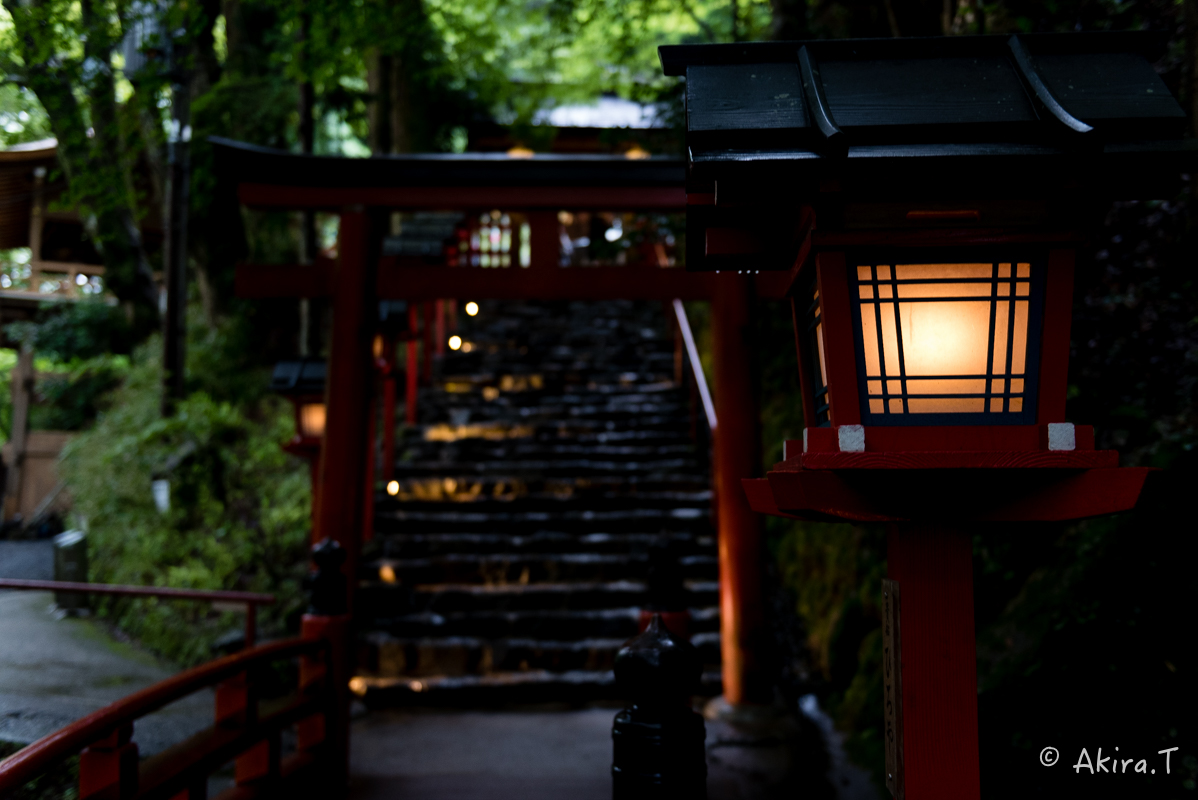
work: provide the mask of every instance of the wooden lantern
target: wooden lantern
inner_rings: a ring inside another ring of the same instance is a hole
[[[1065,417],[1074,265],[1087,228],[1109,199],[1172,196],[1180,173],[1195,167],[1195,142],[1182,138],[1186,116],[1149,63],[1162,54],[1166,39],[1152,34],[1055,34],[1030,36],[801,42],[663,47],[665,73],[686,76],[688,144],[688,269],[789,272],[806,430],[765,478],[742,481],[755,511],[801,519],[889,522],[888,578],[883,585],[887,785],[898,799],[980,797],[970,525],[983,522],[1080,519],[1134,508],[1149,470],[1119,468],[1117,452],[1094,450],[1094,431]]]
[[[306,460],[309,465],[314,511],[317,497],[319,459],[326,423],[325,385],[326,367],[324,361],[315,359],[297,359],[277,363],[272,374],[270,389],[287,397],[294,407],[296,435],[282,446],[284,450]]]

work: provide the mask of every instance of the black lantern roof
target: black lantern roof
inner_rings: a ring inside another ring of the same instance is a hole
[[[325,389],[326,373],[326,362],[320,359],[302,358],[277,362],[271,376],[270,391],[285,395],[323,395]]]
[[[1044,187],[1090,194],[1096,187],[1109,197],[1157,196],[1195,163],[1198,144],[1184,136],[1185,113],[1151,65],[1167,46],[1164,35],[1134,32],[859,40],[835,40],[661,47],[660,56],[666,74],[686,77],[689,192],[717,192],[719,204],[774,188],[796,199],[830,190],[874,198],[959,195],[1020,196]]]

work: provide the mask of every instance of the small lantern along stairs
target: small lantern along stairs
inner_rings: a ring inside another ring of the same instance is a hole
[[[980,797],[971,535],[979,523],[1082,519],[1135,508],[1150,470],[1119,467],[1117,452],[1094,450],[1094,429],[1066,418],[1073,277],[1087,231],[1111,199],[1171,197],[1198,162],[1198,142],[1183,137],[1186,115],[1150,65],[1165,50],[1165,37],[1141,32],[768,43],[662,47],[665,73],[686,76],[688,147],[688,269],[789,272],[806,430],[765,478],[742,481],[752,507],[759,512],[803,519],[889,523],[888,577],[883,586],[887,786],[901,800]]]

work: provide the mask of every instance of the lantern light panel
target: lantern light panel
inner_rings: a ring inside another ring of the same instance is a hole
[[[866,425],[934,424],[1034,424],[1043,289],[1043,265],[1025,256],[1022,260],[930,263],[926,261],[889,258],[880,263],[872,259],[855,259],[855,268],[849,269],[861,414]]]

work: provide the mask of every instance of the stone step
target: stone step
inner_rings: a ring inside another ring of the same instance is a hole
[[[581,582],[590,583],[645,579],[649,568],[648,553],[602,554],[588,553],[516,554],[483,555],[472,553],[455,553],[432,558],[376,559],[362,563],[358,577],[409,586],[439,583],[455,584],[526,585],[546,583]],[[718,559],[712,555],[688,555],[679,559],[684,577],[699,580],[718,580]]]
[[[420,422],[425,424],[443,422],[482,424],[497,423],[514,425],[550,422],[556,424],[576,425],[582,423],[605,425],[609,429],[658,429],[689,430],[690,403],[659,403],[621,404],[613,403],[570,406],[520,406],[505,402],[501,399],[474,407],[458,408],[428,404],[418,405]]]
[[[486,707],[554,702],[563,703],[582,703],[606,700],[612,701],[623,700],[611,671],[580,670],[564,672],[530,670],[523,672],[507,672],[453,677],[443,676],[416,678],[385,678],[366,675],[355,676],[350,685],[369,708],[412,706]],[[703,672],[698,692],[700,696],[713,697],[722,693],[721,675],[716,669]]]
[[[623,580],[606,582],[575,582],[490,585],[466,583],[426,584],[409,587],[378,581],[362,581],[359,585],[360,607],[368,619],[385,620],[420,612],[441,614],[476,611],[567,610],[592,610],[646,606],[649,598],[645,583],[641,581]],[[687,580],[684,600],[688,608],[717,605],[718,582]],[[371,620],[362,629],[372,629],[376,624]]]
[[[405,513],[411,514],[455,511],[511,517],[533,513],[556,515],[636,511],[672,513],[679,510],[684,517],[691,518],[690,510],[710,508],[712,493],[708,490],[687,492],[671,491],[609,491],[599,490],[574,493],[570,484],[563,486],[561,491],[527,492],[525,480],[513,479],[492,481],[487,492],[487,482],[466,480],[454,485],[455,494],[440,497],[408,498],[379,493],[375,503],[376,514]],[[410,488],[423,488],[417,485]]]
[[[696,554],[714,555],[716,543],[713,536],[696,537],[688,532],[662,533],[598,533],[578,535],[557,531],[542,531],[525,535],[498,533],[462,533],[458,532],[427,534],[396,533],[377,536],[370,548],[370,557],[393,558],[424,558],[441,555],[472,553],[481,556],[503,553],[614,553],[646,552],[651,545],[668,540],[685,555]]]
[[[374,528],[377,533],[408,533],[474,532],[487,533],[502,530],[537,532],[546,529],[585,534],[624,529],[638,530],[653,529],[665,532],[688,530],[701,534],[710,530],[710,507],[651,509],[638,508],[603,511],[588,510],[553,513],[547,511],[509,512],[487,512],[469,510],[465,503],[446,510],[416,511],[380,509],[376,511]]]
[[[452,463],[453,472],[465,475],[520,476],[536,477],[546,474],[558,474],[571,479],[595,476],[617,476],[665,481],[681,474],[693,480],[705,480],[705,462],[693,457],[623,461],[579,458],[567,459],[498,459],[468,463]],[[450,465],[443,461],[396,461],[394,471],[396,477],[417,477],[444,473]]]
[[[592,638],[629,638],[637,634],[641,610],[638,606],[584,610],[525,610],[507,611],[490,609],[445,613],[421,612],[375,621],[371,630],[400,638],[459,637],[504,638],[530,638],[559,641]],[[719,632],[718,607],[690,608],[690,629],[693,634]]]
[[[467,476],[446,471],[439,475],[398,479],[379,500],[403,505],[415,502],[444,502],[473,503],[488,498],[507,501],[517,499],[527,502],[538,499],[558,501],[571,500],[605,503],[612,498],[623,497],[654,502],[670,498],[684,504],[710,503],[711,492],[701,476],[676,475],[666,476],[652,476],[646,479],[611,476],[576,477],[570,476]]]
[[[397,439],[397,446],[417,448],[428,445],[469,444],[478,440],[485,440],[491,444],[511,440],[523,443],[557,443],[602,445],[628,443],[649,447],[682,444],[693,446],[689,425],[684,426],[680,420],[671,428],[645,429],[643,425],[635,429],[616,429],[605,424],[560,421],[506,424],[502,423],[472,424],[466,421],[459,423],[433,423],[402,430],[402,434]]]
[[[514,459],[540,461],[562,458],[594,460],[617,462],[653,460],[664,457],[687,458],[697,456],[694,444],[681,438],[669,442],[643,443],[607,443],[564,441],[543,441],[521,438],[512,438],[494,441],[482,437],[449,442],[403,439],[399,444],[408,459],[429,459],[443,453],[452,454],[452,461],[510,460]]]
[[[382,678],[406,677],[486,675],[498,672],[524,672],[535,670],[555,673],[612,669],[616,653],[626,642],[628,638],[595,638],[558,641],[535,638],[511,638],[489,639],[476,637],[400,638],[384,633],[371,633],[360,639],[358,649],[359,672]],[[720,664],[720,638],[718,633],[693,634],[691,640],[704,664],[716,665]]]

